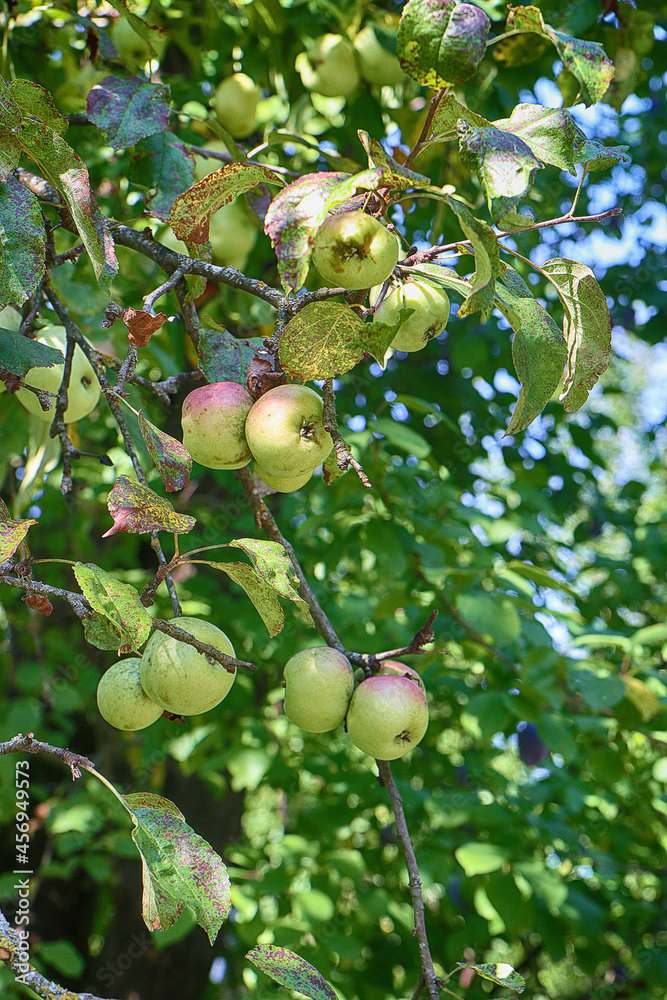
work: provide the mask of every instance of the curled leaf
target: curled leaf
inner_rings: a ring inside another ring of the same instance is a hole
[[[123,314],[123,322],[128,330],[128,340],[130,344],[138,348],[147,346],[151,337],[168,319],[166,314],[160,313],[156,315],[129,307]]]
[[[114,522],[113,527],[103,534],[104,538],[121,531],[140,533],[165,530],[174,533],[183,533],[191,531],[197,520],[192,516],[178,514],[167,500],[161,497],[148,487],[122,474],[117,479],[107,498],[107,505]]]
[[[144,416],[143,412],[139,410],[139,426],[142,436],[152,460],[161,477],[165,487],[168,492],[184,488],[189,481],[192,465],[192,459],[187,449],[182,443],[159,429]]]

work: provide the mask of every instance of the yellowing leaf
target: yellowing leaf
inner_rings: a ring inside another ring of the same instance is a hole
[[[191,531],[197,520],[192,516],[178,514],[167,500],[161,497],[148,487],[122,474],[117,479],[107,498],[107,505],[114,522],[113,527],[103,534],[104,538],[121,531],[140,533],[165,530],[174,533],[182,533]]]

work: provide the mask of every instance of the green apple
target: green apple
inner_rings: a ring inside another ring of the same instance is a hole
[[[205,157],[195,154],[194,181],[197,182],[201,180],[210,173],[225,166],[225,163],[216,158]],[[204,144],[203,148],[212,152],[223,153],[228,153],[228,146],[221,140],[213,140]]]
[[[321,397],[312,389],[301,385],[282,385],[268,391],[255,402],[247,417],[245,427],[246,438],[254,460],[270,475],[282,479],[293,479],[312,471],[327,458],[333,447],[332,437],[323,427],[323,405]]]
[[[312,260],[315,267],[327,284],[352,289],[367,288],[384,282],[392,272],[398,262],[399,244],[397,237],[375,218],[361,211],[351,211],[328,216],[315,235]]]
[[[367,24],[355,37],[353,43],[360,65],[362,77],[369,83],[375,86],[393,86],[405,80],[406,76],[401,67],[397,56],[382,46],[374,28],[371,24]]]
[[[229,672],[218,662],[212,661],[193,647],[156,630],[146,646],[141,659],[140,677],[142,686],[148,698],[163,709],[177,715],[196,715],[208,711],[221,702],[231,689],[236,672]],[[234,648],[226,634],[214,625],[204,620],[191,617],[180,617],[172,623],[200,640],[231,656],[235,656]]]
[[[407,677],[419,685],[425,694],[425,685],[419,673],[412,667],[395,660],[384,660],[380,662],[380,667],[375,676],[394,675]]]
[[[365,680],[355,689],[347,714],[347,731],[353,743],[364,752],[379,760],[392,760],[403,756],[416,746],[424,736],[428,725],[428,709],[424,692],[411,678],[390,674],[374,676]]]
[[[140,678],[141,658],[131,657],[117,662],[106,671],[99,682],[97,690],[97,702],[100,713],[109,724],[118,729],[125,731],[136,731],[147,727],[157,720],[163,713],[163,709],[148,698],[141,685]]]
[[[244,431],[246,418],[253,404],[253,400],[246,388],[236,382],[219,382],[195,388],[186,398],[183,405],[181,419],[183,431],[183,443],[194,460],[205,467],[215,469],[238,469],[248,464],[251,458]]]
[[[319,646],[298,652],[287,661],[284,670],[285,691],[284,712],[292,723],[309,732],[317,733],[329,731],[339,725],[345,717],[352,696],[354,684],[352,665],[341,652],[327,646]]]
[[[93,367],[79,345],[77,344],[74,351],[68,393],[68,405],[63,417],[66,423],[74,423],[91,412],[97,404],[100,393],[100,385]],[[64,363],[50,367],[37,367],[29,370],[22,380],[27,384],[57,395],[61,385],[64,368]],[[55,414],[55,398],[52,409],[42,410],[37,396],[29,390],[21,388],[15,394],[26,409],[45,421],[52,422]],[[66,354],[66,332],[64,327],[53,326],[40,329],[37,340]]]
[[[219,122],[230,134],[234,138],[245,138],[255,131],[257,123],[256,111],[261,95],[260,89],[250,77],[243,73],[236,73],[220,81],[212,100],[212,104]]]
[[[161,35],[156,31],[151,31],[151,38],[152,46],[134,30],[127,19],[121,17],[116,19],[111,32],[111,39],[116,49],[119,59],[131,69],[142,68],[148,60],[162,55],[166,46],[166,37]]]
[[[415,352],[425,347],[429,340],[440,333],[445,327],[449,318],[450,306],[449,299],[446,293],[437,287],[415,279],[391,288],[375,312],[374,319],[389,325],[397,324],[401,309],[413,309],[412,314],[403,322],[390,346],[392,349],[407,352]]]
[[[300,74],[304,87],[325,97],[349,97],[358,87],[360,79],[355,50],[350,41],[338,34],[329,33],[316,38],[306,51],[299,54],[295,62],[295,67]]]
[[[254,465],[254,471],[260,480],[270,487],[278,492],[287,493],[293,492],[298,490],[310,480],[312,476],[312,470],[305,473],[299,476],[288,478],[274,476],[260,467],[255,460]]]

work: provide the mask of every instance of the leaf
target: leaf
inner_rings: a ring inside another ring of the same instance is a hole
[[[512,966],[506,963],[484,964],[474,964],[457,962],[458,968],[468,968],[473,970],[483,978],[498,985],[511,989],[518,993],[522,993],[525,988],[525,981],[522,976],[513,969]]]
[[[139,427],[144,441],[151,458],[168,492],[184,488],[189,481],[192,465],[192,459],[187,449],[182,443],[159,429],[149,421],[140,409],[139,414]]]
[[[631,161],[631,157],[628,152],[630,147],[626,145],[616,146],[606,146],[600,142],[588,139],[582,134],[579,140],[575,156],[575,163],[583,163],[589,173],[611,168],[620,162],[627,163]]]
[[[172,133],[166,130],[142,140],[135,146],[135,154],[129,168],[128,179],[151,194],[145,201],[154,216],[164,221],[168,219],[175,199],[192,185],[194,174],[194,158],[183,143]]]
[[[224,572],[244,590],[261,617],[271,637],[280,633],[283,629],[285,620],[283,611],[274,589],[259,576],[255,569],[245,563],[237,562],[228,563],[208,562],[207,565]]]
[[[134,826],[132,837],[142,858],[143,902],[143,918],[149,930],[165,930],[172,926],[186,905],[191,907],[200,926],[204,928],[212,945],[231,907],[230,881],[227,870],[221,859],[206,841],[196,834],[173,803],[159,795],[143,792],[124,796],[124,801],[132,816]]]
[[[475,272],[472,280],[472,287],[459,310],[458,316],[464,317],[480,310],[483,321],[489,317],[493,309],[496,279],[501,275],[500,247],[495,233],[487,224],[473,216],[466,206],[453,199],[448,199],[448,203],[457,216],[464,234],[471,241],[475,255]]]
[[[491,122],[471,110],[461,103],[450,93],[446,93],[438,104],[431,123],[432,133],[435,137],[442,133],[456,132],[457,123],[460,119],[475,127],[484,127],[491,126]]]
[[[265,219],[265,231],[269,236],[276,255],[282,284],[287,294],[297,291],[302,287],[308,273],[314,235],[324,219],[327,199],[339,183],[346,180],[350,175],[342,172],[322,172],[306,175],[291,183],[278,193],[269,206]]]
[[[414,171],[400,164],[386,152],[379,141],[373,138],[365,130],[358,130],[357,134],[368,156],[369,168],[381,168],[380,184],[396,190],[401,190],[409,188],[433,188],[430,178]]]
[[[175,199],[170,216],[170,224],[176,236],[187,243],[203,244],[208,240],[210,218],[218,209],[261,184],[282,185],[283,181],[273,170],[260,164],[242,163],[229,163],[207,175],[195,185]]]
[[[564,312],[563,332],[567,343],[567,366],[563,390],[560,397],[566,412],[575,412],[586,402],[589,393],[608,366],[611,346],[611,321],[606,298],[591,269],[578,261],[556,258],[545,262],[542,269],[550,279],[558,292]]]
[[[280,341],[279,356],[280,364],[289,376],[307,381],[331,378],[351,370],[367,351],[364,343],[371,324],[365,324],[354,310],[345,304],[329,302],[314,302],[305,306],[287,325]]]
[[[437,89],[464,82],[472,77],[484,55],[490,28],[490,19],[480,7],[454,0],[410,0],[403,9],[397,33],[397,52],[402,69],[419,84]]]
[[[505,29],[506,33],[516,32],[533,34],[551,42],[556,48],[566,70],[572,74],[578,82],[580,99],[588,105],[594,104],[602,98],[613,78],[614,72],[614,64],[606,55],[603,47],[600,43],[582,40],[557,31],[544,22],[539,8],[535,6],[522,6],[514,8],[510,7]],[[504,42],[505,48],[496,54],[496,58],[510,66],[517,65],[517,51]],[[541,54],[540,43],[531,40],[534,50]]]
[[[83,630],[86,641],[97,648],[107,650],[113,650],[117,651],[120,647],[119,637],[119,633],[105,617],[94,612],[90,616],[82,619]]]
[[[10,331],[0,329],[0,367],[20,377],[24,376],[31,369],[35,367],[50,367],[64,364],[65,358],[61,351],[38,342],[29,338]]]
[[[477,172],[493,221],[497,222],[509,211],[515,208],[531,187],[535,172],[543,167],[524,140],[507,132],[502,132],[495,128],[476,128],[460,120],[457,127],[461,157],[465,166]]]
[[[287,948],[270,945],[258,945],[244,956],[263,972],[288,989],[296,991],[314,1000],[337,1000],[336,993],[329,983],[325,980],[315,967]]]
[[[583,699],[594,712],[601,712],[611,708],[624,698],[626,692],[625,684],[622,678],[608,673],[601,675],[597,674],[590,670],[582,669],[569,669],[569,679],[575,690],[581,694]]]
[[[534,104],[519,104],[513,110],[510,117],[493,122],[493,126],[501,131],[511,133],[524,141],[539,160],[575,174],[575,148],[580,132],[571,115],[566,109],[553,109]]]
[[[165,37],[166,33],[165,29],[157,26],[149,25],[144,18],[135,14],[128,5],[127,0],[109,0],[110,5],[124,15],[129,22],[134,31],[151,46],[156,39],[161,39]]]
[[[108,537],[120,531],[139,533],[165,530],[176,534],[190,532],[197,520],[189,515],[178,514],[167,500],[161,497],[148,487],[129,477],[122,475],[117,478],[107,498],[107,505],[114,522],[113,526],[101,537]]]
[[[169,100],[169,88],[164,85],[155,85],[137,77],[121,78],[110,76],[93,86],[87,96],[86,115],[106,136],[108,143],[117,151],[134,145],[142,139],[165,131],[168,127],[170,109]]]
[[[471,877],[481,874],[486,874],[501,869],[508,857],[508,851],[504,848],[485,842],[471,842],[462,845],[454,851],[455,858],[464,870],[466,876]]]
[[[118,645],[114,648],[138,651],[148,637],[152,626],[152,620],[146,609],[141,603],[139,593],[131,585],[122,583],[96,565],[77,562],[74,567],[74,574],[85,597],[93,609],[107,621],[110,630],[118,634]]]
[[[496,289],[498,307],[515,331],[512,347],[512,355],[517,376],[522,386],[506,436],[525,429],[545,407],[560,382],[567,359],[567,346],[561,332],[545,309],[532,297],[514,295],[506,286],[499,283]],[[508,267],[507,274],[513,270]]]
[[[5,185],[0,185],[0,309],[8,303],[19,305],[28,299],[37,286],[45,271],[45,250],[46,236],[43,217],[37,197],[14,177],[8,177]]]
[[[297,592],[299,579],[284,547],[280,543],[258,539],[243,538],[232,541],[230,545],[241,549],[247,554],[260,577],[264,580],[281,596],[295,603],[305,623],[312,626],[313,622],[307,605]]]
[[[250,363],[257,353],[264,345],[263,338],[252,338],[248,340],[233,337],[227,330],[214,330],[201,328],[197,350],[199,355],[201,369],[210,383],[229,381],[245,384]]]
[[[69,126],[69,122],[58,110],[49,91],[33,81],[25,79],[14,79],[9,85],[10,94],[16,104],[24,114],[32,116],[47,125],[61,136],[65,134]]]
[[[514,559],[504,564],[504,568],[519,575],[532,582],[538,587],[544,587],[562,591],[570,594],[575,597],[578,596],[576,590],[569,585],[551,576],[549,572],[543,568],[531,565],[518,559]],[[498,571],[502,575],[502,568]]]
[[[35,519],[18,520],[2,517],[0,520],[0,565],[10,559],[25,537],[31,525],[37,523]]]

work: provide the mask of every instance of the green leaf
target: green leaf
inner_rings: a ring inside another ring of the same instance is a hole
[[[111,6],[121,13],[129,22],[134,31],[152,47],[156,40],[165,37],[166,33],[164,28],[148,24],[144,17],[134,13],[128,5],[127,0],[109,0]]]
[[[192,459],[187,449],[182,443],[159,429],[149,421],[140,409],[139,414],[139,426],[142,436],[152,460],[161,477],[165,487],[168,492],[184,488],[189,481],[192,465]]]
[[[606,55],[603,47],[600,43],[582,40],[557,31],[544,22],[538,6],[521,6],[514,8],[510,7],[505,29],[507,33],[528,33],[549,41],[554,45],[566,70],[574,76],[579,84],[579,98],[589,106],[600,100],[608,88],[614,74],[614,64]],[[495,54],[499,60],[503,62],[503,54],[512,51],[510,47]],[[507,65],[518,65],[516,61],[505,61]],[[516,50],[511,58],[516,59]],[[536,50],[541,46],[537,41]],[[535,46],[535,41],[531,39],[531,44]]]
[[[259,576],[264,580],[281,596],[294,602],[307,625],[314,625],[306,602],[298,595],[297,588],[299,584],[299,579],[284,547],[280,543],[258,539],[243,538],[232,541],[230,545],[241,549],[247,554]]]
[[[506,434],[513,434],[526,428],[544,408],[560,382],[567,359],[567,346],[560,331],[548,313],[534,298],[514,295],[506,286],[499,283],[497,287],[497,305],[516,333],[512,343],[512,354],[517,377],[523,385]],[[514,273],[509,267],[506,274]]]
[[[431,451],[431,447],[427,440],[415,430],[403,423],[395,421],[390,418],[383,417],[368,423],[368,429],[375,433],[381,434],[386,437],[389,442],[409,454],[413,454],[420,459],[427,458]]]
[[[14,79],[9,85],[10,95],[23,114],[36,118],[63,137],[69,126],[69,122],[58,110],[49,91],[33,81],[25,79]]]
[[[69,940],[57,940],[53,941],[41,942],[38,946],[38,957],[63,975],[72,978],[79,978],[85,971],[86,963],[77,948]]]
[[[165,131],[168,126],[170,109],[169,100],[169,88],[164,85],[155,85],[137,77],[121,78],[110,76],[94,86],[88,94],[86,112],[87,116],[106,136],[108,143],[117,151],[134,145],[141,139]]]
[[[473,970],[483,978],[498,985],[511,989],[518,993],[522,993],[525,988],[525,981],[522,976],[513,969],[511,965],[505,963],[487,964],[474,964],[457,962],[458,968],[468,968]]]
[[[177,534],[191,531],[197,519],[188,515],[178,514],[167,500],[161,497],[148,487],[129,477],[122,475],[117,478],[107,498],[107,506],[114,521],[113,527],[103,534],[105,538],[121,531],[140,533],[165,530]]]
[[[564,334],[567,344],[567,366],[563,390],[560,397],[566,412],[575,412],[586,402],[589,392],[608,367],[611,345],[611,321],[606,298],[591,269],[577,261],[555,258],[546,262],[542,268],[557,289],[564,312]]]
[[[531,581],[538,587],[545,587],[566,592],[574,596],[578,596],[576,590],[569,585],[555,578],[546,570],[536,566],[531,565],[518,559],[514,559],[504,564],[504,569],[511,571],[518,574],[526,579]],[[498,571],[502,575],[503,570],[502,568]]]
[[[197,347],[201,369],[209,382],[230,381],[245,384],[248,370],[248,366],[259,350],[263,349],[264,343],[263,338],[252,338],[248,340],[233,337],[227,330],[216,330],[201,328]]]
[[[552,109],[534,104],[519,104],[513,110],[509,118],[494,121],[493,126],[501,131],[511,133],[524,141],[539,160],[575,174],[575,148],[580,131],[569,113],[566,109]]]
[[[0,309],[8,303],[19,305],[29,298],[44,274],[45,266],[45,248],[46,236],[41,209],[37,197],[13,177],[8,177],[5,185],[0,185]]]
[[[380,181],[378,185],[396,190],[415,188],[440,195],[444,194],[443,190],[433,185],[429,177],[418,173],[400,164],[386,152],[379,141],[373,138],[365,130],[358,130],[357,133],[367,153],[370,167],[381,169]],[[454,190],[449,186],[448,190]]]
[[[280,342],[279,355],[280,364],[290,377],[306,381],[331,378],[349,371],[367,354],[383,357],[395,332],[390,337],[387,331],[391,329],[384,324],[364,323],[355,311],[345,304],[330,302],[314,302],[305,306],[287,325]]]
[[[269,206],[265,219],[265,231],[269,236],[276,254],[281,281],[287,294],[298,291],[304,284],[308,272],[314,235],[322,223],[326,214],[324,206],[337,185],[348,178],[349,174],[341,172],[321,172],[306,175],[293,182],[278,193]]]
[[[286,948],[269,945],[258,945],[244,956],[263,972],[288,989],[296,991],[314,1000],[337,1000],[337,996],[333,988],[312,965],[293,952]]]
[[[210,173],[187,191],[177,197],[173,204],[170,216],[170,223],[175,234],[178,238],[188,243],[202,244],[208,240],[210,217],[222,207],[261,184],[283,185],[283,181],[273,170],[260,164],[235,162],[228,164]]]
[[[530,189],[536,171],[544,166],[536,157],[528,144],[522,139],[509,132],[501,132],[496,127],[478,128],[461,121],[457,125],[462,162],[469,168],[476,170],[493,220],[497,222],[508,212],[516,207]]]
[[[484,636],[491,636],[493,641],[502,646],[515,641],[521,633],[521,622],[515,607],[509,599],[484,593],[461,593],[456,596],[456,606],[462,617],[478,632]]]
[[[480,7],[454,0],[410,0],[403,9],[397,36],[397,52],[402,69],[419,84],[437,89],[464,82],[473,76],[484,54],[490,28],[490,20]]]
[[[480,310],[483,321],[489,317],[493,309],[496,281],[504,271],[500,258],[500,248],[495,233],[487,224],[473,216],[466,206],[454,199],[448,199],[448,204],[455,213],[466,237],[471,241],[475,256],[475,272],[471,280],[472,286],[457,314],[462,317]]]
[[[275,589],[262,578],[253,567],[241,562],[222,563],[218,562],[207,562],[206,564],[225,573],[244,590],[261,617],[271,637],[281,633],[285,623],[284,613],[278,599]]]
[[[484,842],[471,842],[462,845],[454,851],[455,858],[464,870],[466,876],[471,877],[481,874],[486,874],[500,869],[508,859],[508,851],[498,846]]]
[[[221,859],[206,841],[195,833],[173,803],[159,795],[143,792],[125,796],[124,801],[132,816],[134,826],[132,837],[142,858],[143,900],[143,918],[149,930],[165,930],[172,926],[186,905],[191,907],[200,926],[204,928],[212,945],[229,912],[231,904],[230,883],[227,870]]]
[[[437,136],[443,133],[456,133],[457,123],[461,120],[475,127],[490,127],[492,123],[480,115],[472,111],[456,99],[452,93],[446,93],[438,105],[432,120],[432,135]]]
[[[31,369],[37,367],[51,367],[64,364],[65,358],[61,351],[26,337],[10,331],[0,329],[0,367],[5,369],[20,377],[24,376]]]
[[[575,669],[569,668],[569,680],[574,689],[580,693],[583,699],[594,712],[601,712],[611,708],[624,698],[626,691],[623,679],[608,672],[597,673],[586,669]]]
[[[153,193],[145,201],[154,216],[162,220],[168,219],[175,199],[192,185],[194,173],[194,159],[184,144],[172,133],[166,130],[158,134],[150,136],[142,140],[137,144],[134,157],[128,169],[128,179],[145,190]]]
[[[118,649],[126,651],[138,651],[148,637],[152,626],[152,620],[146,609],[141,603],[139,593],[131,585],[122,583],[99,567],[93,564],[75,563],[74,574],[84,595],[93,609],[107,621],[111,630],[118,634]]]
[[[25,537],[31,525],[37,523],[35,519],[17,520],[12,520],[8,515],[3,517],[3,512],[0,510],[0,564],[9,560]]]
[[[620,162],[626,163],[632,161],[628,151],[630,147],[626,145],[618,146],[606,146],[600,142],[588,139],[582,134],[579,139],[575,156],[575,162],[584,164],[588,173],[591,173],[611,168]]]

